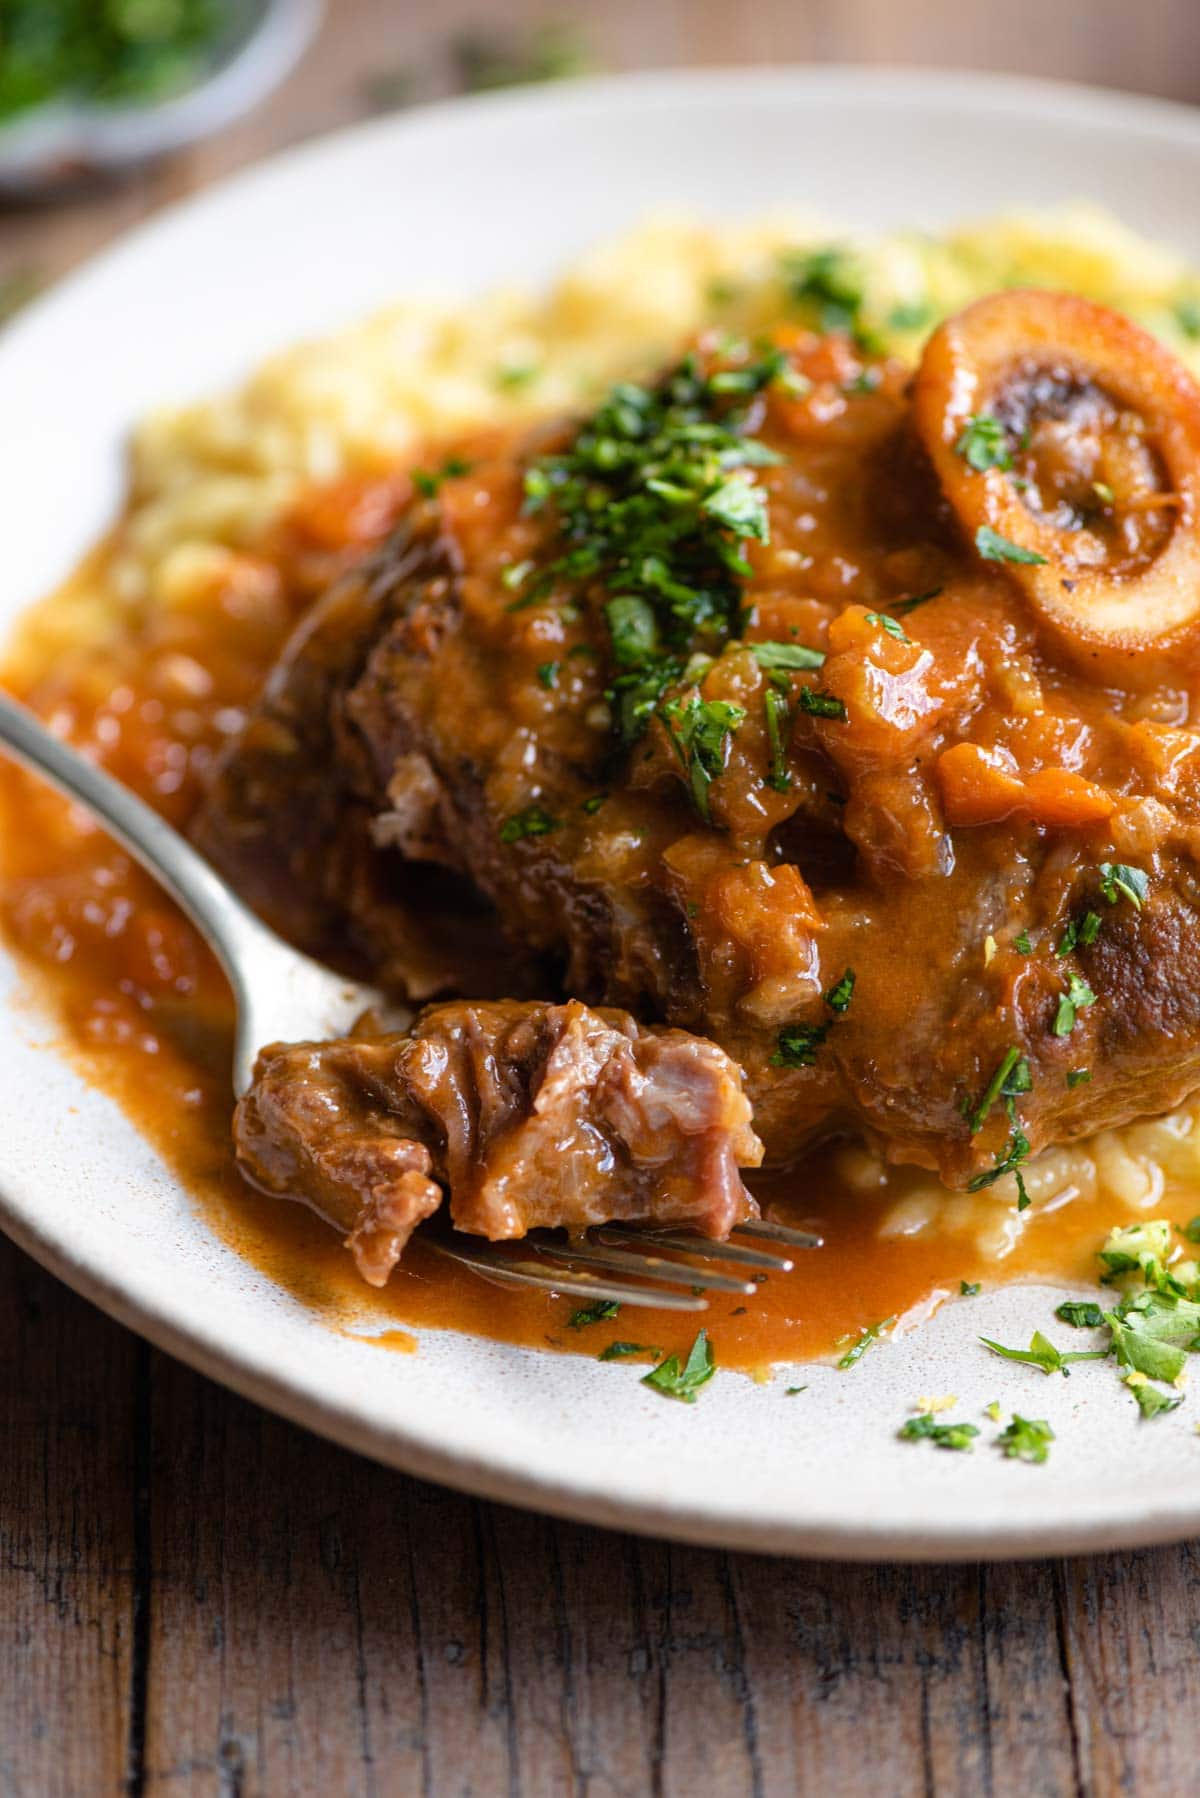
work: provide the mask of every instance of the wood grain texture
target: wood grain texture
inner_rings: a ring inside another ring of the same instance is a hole
[[[617,1798],[860,1793],[1171,1798],[1193,1787],[1200,1734],[1200,1559],[1194,1546],[1070,1562],[940,1568],[848,1567],[694,1550],[586,1528],[471,1500],[376,1467],[273,1418],[139,1344],[0,1243],[0,1313],[6,1372],[0,1463],[0,1792],[18,1798],[117,1792],[247,1798],[308,1794]]]
[[[50,1797],[87,1792],[98,1779],[105,1789],[118,1790],[130,1773],[135,1714],[141,1702],[139,1663],[147,1622],[142,1559],[146,1467],[138,1442],[150,1353],[129,1334],[108,1323],[7,1244],[0,1242],[0,1643],[0,1792]]]
[[[1200,1739],[1200,1556],[1194,1547],[1047,1565],[914,1569],[791,1563],[644,1542],[483,1504],[389,1473],[258,1411],[136,1342],[0,1242],[0,1798],[85,1798],[114,1792],[254,1798],[309,1794],[614,1798],[867,1793],[1171,1798],[1193,1787]],[[988,66],[1101,81],[1182,98],[1200,98],[1200,8],[1189,0],[797,0],[605,0],[605,5],[508,0],[505,25],[574,17],[606,67],[822,59]],[[174,162],[43,211],[0,211],[0,277],[28,268],[49,279],[160,205],[271,150],[363,115],[380,76],[409,70],[422,97],[451,91],[454,38],[497,18],[483,0],[331,0],[323,42],[283,91],[252,119]]]

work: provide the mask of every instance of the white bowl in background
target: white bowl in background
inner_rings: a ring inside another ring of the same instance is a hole
[[[44,103],[0,127],[0,193],[30,198],[90,175],[119,171],[183,148],[212,135],[253,109],[283,82],[310,44],[323,16],[322,0],[238,0],[229,30],[217,43],[200,77],[180,94],[150,104],[107,106],[71,100]]]

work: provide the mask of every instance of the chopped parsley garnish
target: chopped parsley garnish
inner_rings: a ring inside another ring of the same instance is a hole
[[[614,1341],[601,1351],[598,1357],[599,1361],[608,1361],[631,1358],[643,1355],[658,1357],[662,1352],[660,1348],[627,1341]]]
[[[1138,1381],[1134,1378],[1127,1376],[1124,1382],[1133,1393],[1143,1417],[1150,1419],[1177,1409],[1183,1401],[1183,1394],[1168,1394],[1145,1381]]]
[[[977,1296],[982,1289],[980,1282],[969,1282],[965,1280],[960,1280],[960,1296]]]
[[[808,1390],[807,1384],[806,1386],[793,1386],[785,1389],[785,1396],[793,1396],[798,1395]]]
[[[1028,955],[1032,953],[1032,945],[1028,931],[1023,929],[1014,939],[1014,946],[1021,954]]]
[[[734,473],[700,502],[701,511],[740,537],[768,541],[769,525],[765,495],[747,473]]]
[[[986,413],[971,416],[955,445],[956,453],[978,472],[985,472],[994,468],[1006,471],[1012,468],[1013,462],[1006,429],[999,419]]]
[[[1101,894],[1110,905],[1115,905],[1123,896],[1139,911],[1148,894],[1149,879],[1143,870],[1123,864],[1102,863],[1099,870],[1101,877]]]
[[[864,1328],[856,1339],[836,1363],[838,1370],[845,1370],[857,1364],[871,1347],[880,1340],[881,1334],[893,1324],[896,1319],[889,1317],[881,1322]]]
[[[541,370],[535,364],[512,364],[497,368],[494,377],[495,385],[502,390],[519,391],[533,384],[539,378]]]
[[[911,642],[897,619],[885,613],[873,612],[866,615],[866,622],[879,628],[895,640],[903,644],[910,644]]]
[[[553,689],[557,683],[557,678],[560,666],[559,662],[552,660],[538,665],[536,671],[539,683],[546,689]]]
[[[815,1063],[817,1052],[826,1039],[833,1025],[834,1019],[818,1025],[796,1024],[785,1027],[778,1035],[776,1050],[770,1060],[770,1065],[797,1068],[810,1066]],[[850,1006],[856,982],[856,972],[848,966],[837,981],[824,995],[824,1003],[836,1017],[844,1016]]]
[[[826,1023],[819,1025],[794,1025],[786,1027],[779,1033],[776,1050],[770,1059],[770,1065],[795,1068],[811,1066],[815,1063],[817,1051],[828,1035],[831,1025]]]
[[[705,289],[706,302],[714,306],[727,306],[737,298],[741,290],[737,282],[725,276],[718,276],[708,280]]]
[[[712,1378],[717,1368],[706,1330],[702,1329],[698,1334],[682,1367],[678,1355],[672,1354],[643,1377],[642,1383],[650,1386],[662,1394],[690,1404],[694,1403],[697,1390]]]
[[[1104,1350],[1062,1352],[1039,1331],[1034,1333],[1028,1349],[1009,1348],[987,1337],[979,1338],[993,1353],[1005,1359],[1038,1367],[1046,1374],[1061,1373],[1067,1375],[1070,1364],[1081,1361],[1105,1359],[1108,1351]]]
[[[433,498],[444,481],[462,476],[470,472],[472,464],[459,457],[452,456],[446,459],[439,470],[432,473],[428,471],[416,469],[411,471],[411,479],[415,488],[425,497]]]
[[[746,716],[744,708],[728,702],[704,700],[694,693],[685,698],[665,700],[658,710],[688,778],[696,809],[705,822],[710,821],[709,789],[712,783],[724,770],[731,735],[740,727]]]
[[[826,659],[826,652],[798,644],[774,641],[755,641],[746,645],[762,667],[771,670],[813,670],[822,666]]]
[[[620,595],[608,601],[605,608],[614,660],[620,668],[637,666],[653,655],[658,648],[658,626],[654,610],[647,600],[634,595]]]
[[[1076,1023],[1078,1012],[1095,1004],[1096,995],[1088,984],[1073,971],[1068,977],[1068,991],[1060,997],[1053,1025],[1054,1036],[1061,1038],[1070,1035]]]
[[[910,301],[896,304],[888,314],[887,323],[889,328],[896,331],[918,331],[931,322],[934,311],[928,302],[920,301]]]
[[[926,1440],[932,1442],[936,1447],[947,1450],[970,1451],[973,1441],[980,1433],[978,1427],[969,1423],[939,1422],[933,1413],[924,1412],[907,1419],[898,1433],[901,1440]]]
[[[612,595],[605,608],[617,668],[615,719],[619,740],[626,746],[640,735],[663,692],[679,679],[689,649],[716,649],[742,630],[742,583],[751,571],[741,549],[749,537],[767,541],[768,521],[765,496],[753,472],[779,459],[766,446],[742,432],[752,400],[784,372],[787,357],[779,350],[752,359],[705,374],[692,354],[654,386],[618,383],[565,452],[536,460],[525,473],[526,509],[533,514],[552,506],[563,548],[540,577],[549,586],[560,580],[584,587],[598,585]]]
[[[1162,1286],[1161,1268],[1170,1248],[1170,1227],[1158,1219],[1144,1224],[1136,1224],[1113,1229],[1097,1255],[1105,1271],[1104,1280],[1107,1285],[1116,1276],[1140,1272],[1146,1285]]]
[[[1014,1413],[1010,1422],[996,1439],[996,1444],[1007,1458],[1015,1458],[1033,1464],[1043,1464],[1048,1460],[1049,1444],[1055,1440],[1054,1432],[1046,1420],[1031,1420]]]
[[[532,805],[506,819],[500,830],[500,841],[505,844],[511,844],[526,838],[546,835],[560,828],[560,821],[536,804]]]
[[[863,324],[864,291],[861,277],[849,252],[837,246],[826,246],[813,251],[791,253],[784,261],[785,280],[791,297],[820,331],[847,333],[863,347],[873,347],[875,337]]]
[[[1185,1225],[1176,1225],[1174,1229],[1192,1244],[1200,1244],[1200,1215],[1196,1215]]]
[[[620,1303],[612,1300],[598,1300],[589,1305],[575,1310],[569,1320],[569,1327],[576,1330],[589,1325],[615,1318],[620,1312]]]
[[[1173,1383],[1184,1370],[1186,1363],[1186,1350],[1169,1342],[1163,1341],[1123,1319],[1117,1312],[1105,1313],[1105,1321],[1113,1332],[1113,1351],[1120,1365],[1152,1379]]]
[[[1089,1083],[1092,1077],[1090,1069],[1086,1068],[1068,1070],[1066,1077],[1066,1085],[1070,1091],[1083,1084]]]
[[[615,731],[620,744],[627,748],[641,736],[666,689],[680,680],[684,666],[677,658],[653,658],[636,669],[617,676],[605,694],[613,706]]]
[[[831,694],[807,687],[800,687],[798,695],[800,709],[811,716],[845,721],[847,716],[846,708],[842,700]]]
[[[973,1135],[982,1128],[995,1103],[1001,1096],[1012,1099],[1031,1090],[1032,1078],[1028,1061],[1021,1056],[1019,1048],[1014,1044],[1008,1050],[996,1068],[988,1084],[975,1107],[965,1113]]]
[[[1184,295],[1175,302],[1174,313],[1177,324],[1184,335],[1193,340],[1200,339],[1200,299]]]
[[[978,528],[975,537],[975,546],[980,556],[988,560],[1031,565],[1044,565],[1047,559],[1038,552],[1026,549],[1012,542],[987,525]]]
[[[1165,1411],[1177,1411],[1184,1400],[1184,1392],[1162,1392],[1158,1386],[1151,1386],[1149,1379],[1139,1379],[1136,1374],[1125,1374],[1124,1381],[1137,1401],[1137,1407],[1144,1417],[1162,1417]]]
[[[824,995],[824,1002],[828,1008],[836,1014],[843,1015],[848,1011],[852,998],[856,981],[856,974],[853,968],[847,967],[840,978]]]
[[[580,809],[587,815],[594,815],[606,801],[608,795],[603,793],[591,794],[581,802]]]
[[[501,584],[509,591],[518,592],[528,579],[536,566],[530,558],[502,567],[500,574]],[[535,586],[528,594],[510,603],[505,609],[509,612],[516,612],[534,603],[544,595],[540,586]]]
[[[1200,1268],[1195,1260],[1172,1260],[1171,1225],[1160,1220],[1114,1228],[1099,1251],[1104,1284],[1126,1283],[1118,1303],[1109,1311],[1092,1301],[1063,1300],[1054,1315],[1074,1328],[1106,1329],[1108,1338],[1105,1348],[1081,1353],[1064,1353],[1039,1332],[1034,1334],[1028,1350],[1012,1349],[986,1338],[980,1338],[991,1351],[1007,1359],[1036,1366],[1046,1373],[1068,1373],[1070,1363],[1114,1358],[1144,1417],[1153,1418],[1174,1410],[1181,1401],[1188,1355],[1200,1351]],[[1150,1385],[1152,1381],[1176,1389],[1166,1393]]]
[[[1059,1320],[1077,1328],[1098,1328],[1102,1326],[1104,1319],[1101,1307],[1093,1301],[1064,1301],[1055,1309],[1055,1315]]]
[[[1099,914],[1089,910],[1079,919],[1073,919],[1068,922],[1059,940],[1056,950],[1057,956],[1062,957],[1074,951],[1078,946],[1089,947],[1094,943],[1102,927],[1102,920]]]
[[[768,687],[763,696],[763,704],[770,759],[768,783],[775,791],[786,791],[791,784],[786,765],[786,746],[784,740],[784,731],[790,716],[790,705],[785,695],[773,687]]]
[[[968,1192],[975,1192],[993,1184],[1010,1171],[1014,1174],[1018,1191],[1018,1210],[1022,1211],[1028,1208],[1030,1201],[1020,1169],[1030,1155],[1030,1144],[1023,1130],[1015,1122],[1003,1152],[997,1155],[993,1167],[976,1174],[968,1183]]]

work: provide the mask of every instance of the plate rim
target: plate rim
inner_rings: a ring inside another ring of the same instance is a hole
[[[574,108],[602,108],[614,99],[631,99],[651,108],[663,97],[700,106],[715,96],[749,97],[810,87],[864,89],[883,102],[906,108],[926,99],[961,103],[969,90],[972,104],[998,113],[1041,112],[1052,104],[1058,120],[1136,130],[1174,142],[1189,136],[1200,152],[1200,105],[1083,83],[1005,73],[912,66],[894,69],[878,65],[798,62],[778,65],[755,64],[718,68],[644,69],[438,99],[405,110],[347,124],[266,155],[194,192],[168,202],[84,258],[24,307],[0,336],[0,364],[11,352],[11,345],[73,298],[75,287],[109,265],[137,253],[145,241],[221,205],[226,198],[289,177],[307,164],[376,138],[419,131],[433,122],[464,127],[477,117],[559,111],[566,101]]]
[[[216,1333],[173,1321],[169,1307],[72,1254],[70,1242],[38,1228],[36,1205],[0,1180],[0,1227],[41,1265],[110,1316],[206,1376],[309,1429],[406,1472],[484,1497],[598,1525],[710,1546],[842,1559],[927,1561],[1018,1559],[1175,1541],[1200,1529],[1200,1491],[1159,1494],[1133,1519],[1126,1510],[1012,1526],[1003,1536],[967,1521],[898,1527],[886,1520],[850,1527],[781,1524],[708,1506],[612,1497],[586,1480],[520,1474],[446,1440],[446,1432],[405,1423],[374,1424],[360,1408],[328,1402],[318,1391],[271,1365],[259,1342],[231,1349]],[[65,276],[8,328],[0,342],[0,372],[57,312],[74,306],[76,290],[104,266],[140,254],[147,242],[253,188],[302,175],[305,164],[365,143],[441,123],[451,129],[489,114],[499,118],[633,102],[648,109],[666,101],[701,106],[768,93],[801,98],[807,90],[853,91],[904,110],[932,100],[982,108],[996,114],[1045,113],[1122,133],[1134,129],[1200,153],[1200,110],[1177,102],[1037,78],[940,70],[800,64],[769,68],[649,70],[448,101],[355,124],[282,151],[153,214]],[[0,1023],[11,1010],[0,1000]]]

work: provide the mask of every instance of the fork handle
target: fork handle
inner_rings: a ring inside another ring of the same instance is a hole
[[[209,943],[233,986],[240,1010],[244,999],[242,972],[256,948],[279,947],[279,939],[266,928],[179,832],[133,792],[53,735],[26,707],[0,691],[0,749],[90,811],[106,829],[173,897]]]

